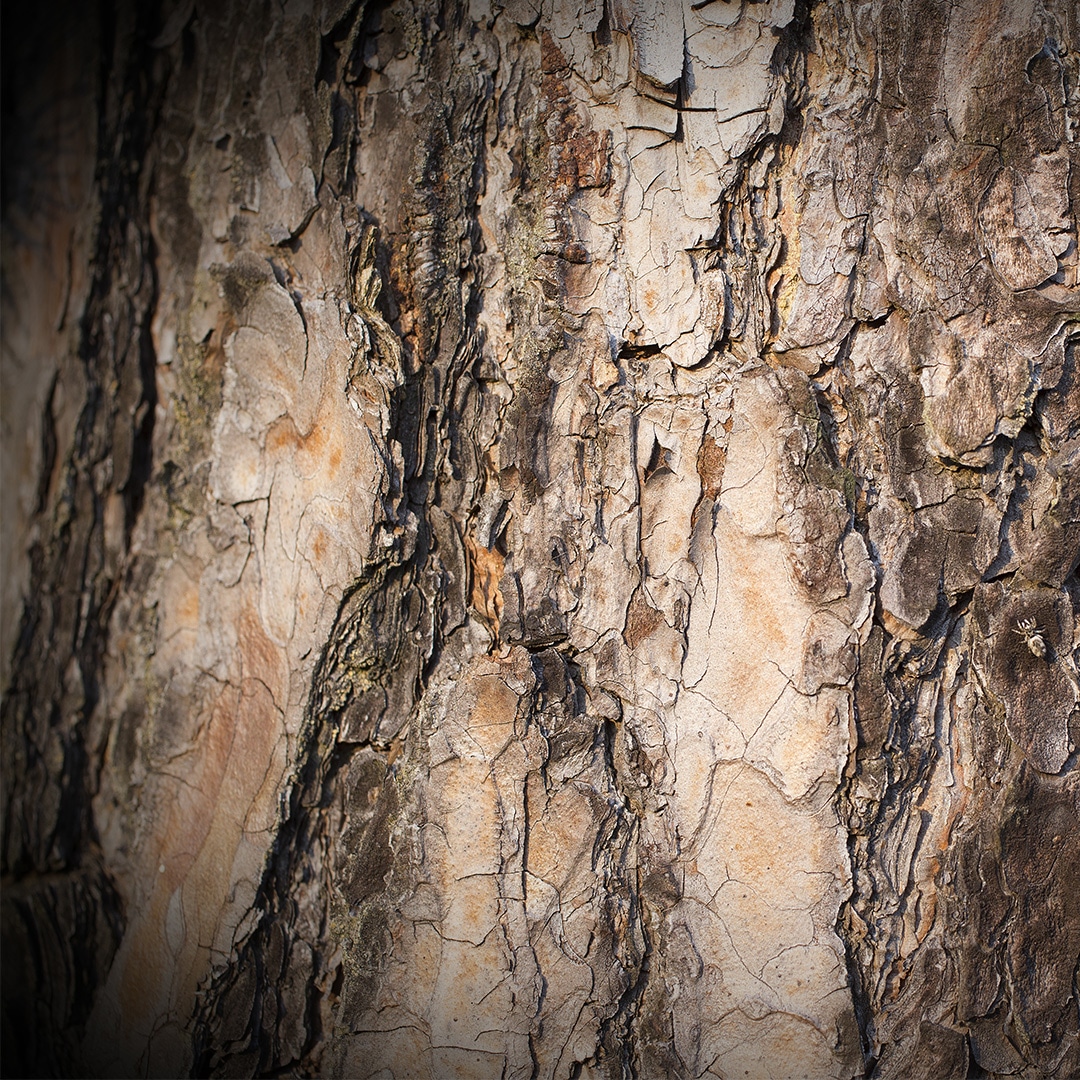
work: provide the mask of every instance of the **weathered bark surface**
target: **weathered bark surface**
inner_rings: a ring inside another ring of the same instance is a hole
[[[806,3],[801,0],[472,0],[211,5],[189,0],[26,26],[40,60],[5,70],[4,405],[4,1051],[6,1072],[421,1077],[1065,1077],[1079,1074],[1080,800],[1077,768],[1080,517],[1077,239],[1080,27],[1069,1]]]

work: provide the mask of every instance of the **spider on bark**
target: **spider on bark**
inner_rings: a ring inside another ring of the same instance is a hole
[[[1031,653],[1038,658],[1046,659],[1048,650],[1041,628],[1038,627],[1034,618],[1018,620],[1017,627],[1012,631],[1023,637],[1026,645]]]

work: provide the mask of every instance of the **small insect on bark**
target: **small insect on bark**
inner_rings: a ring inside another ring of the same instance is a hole
[[[1041,628],[1038,627],[1034,618],[1019,620],[1013,632],[1023,637],[1026,644],[1031,654],[1041,659],[1046,659],[1048,650]]]

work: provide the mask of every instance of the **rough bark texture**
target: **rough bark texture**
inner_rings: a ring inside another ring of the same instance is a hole
[[[217,4],[186,1],[96,8],[6,27],[4,153],[3,945],[5,1074],[429,1077],[1062,1077],[1080,1074],[1077,971],[1080,948],[1079,682],[1080,378],[1077,371],[1080,27],[1070,0],[821,0],[413,0]]]

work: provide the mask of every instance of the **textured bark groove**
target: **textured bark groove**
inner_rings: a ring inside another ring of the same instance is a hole
[[[1077,13],[1065,2],[554,0],[359,0],[211,5],[188,1],[101,10],[27,36],[50,61],[5,89],[3,886],[5,1074],[414,1077],[1066,1077],[1078,1073],[1080,473]]]

